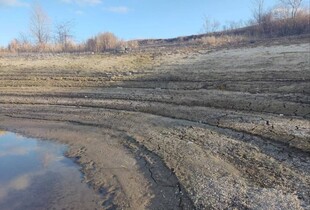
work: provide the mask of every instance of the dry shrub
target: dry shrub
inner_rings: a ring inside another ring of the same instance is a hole
[[[97,51],[97,52],[102,51],[104,51],[114,49],[116,48],[119,41],[118,39],[113,33],[109,32],[105,32],[105,33],[100,34],[96,37]]]
[[[227,44],[231,44],[240,42],[245,40],[245,37],[243,36],[225,35],[221,36],[206,36],[199,39],[196,41],[200,44],[208,45],[213,46],[221,46]]]
[[[15,40],[12,40],[8,46],[8,50],[11,52],[15,52],[18,51],[19,47],[19,44],[17,39],[13,39]]]
[[[2,47],[0,47],[0,56],[8,53],[8,50],[6,48]]]
[[[118,43],[117,41],[116,45],[114,49],[120,49],[120,48],[124,49],[128,46],[127,45],[126,41],[122,40],[118,40]]]
[[[51,43],[33,44],[29,42],[21,41],[17,39],[12,40],[8,46],[7,50],[11,52],[17,53],[24,52],[49,52],[56,53],[65,52],[69,53],[78,52],[82,53],[85,52],[96,52],[115,51],[113,50],[120,51],[128,51],[128,49],[133,49],[139,47],[138,41],[129,41],[127,42],[116,37],[113,33],[109,32],[98,34],[98,35],[89,39],[84,43],[77,44],[71,40],[67,40],[65,46],[61,43],[57,42],[55,43]]]
[[[211,46],[217,45],[217,38],[214,36],[210,36],[206,37],[202,37],[200,40],[202,44],[211,45],[213,45]]]
[[[130,40],[132,41],[127,41],[126,43],[127,47],[131,49],[135,49],[139,48],[139,42],[136,40]]]
[[[270,37],[277,37],[293,35],[297,35],[310,33],[310,24],[309,22],[310,18],[310,14],[308,10],[300,10],[296,15],[294,18],[283,15],[281,16],[272,12],[272,11],[265,14],[262,18],[262,22],[260,25],[256,25],[253,29],[253,33],[254,35]]]
[[[31,44],[26,42],[22,42],[16,39],[13,39],[8,46],[8,50],[11,52],[15,53],[20,52],[28,52],[33,50],[33,46]]]
[[[129,41],[119,40],[116,46],[115,51],[116,52],[121,53],[125,53],[130,52],[130,51],[139,47],[138,41]]]
[[[80,45],[75,44],[73,41],[68,41],[66,47],[65,51],[62,44],[54,44],[50,43],[33,45],[34,44],[28,43],[23,43],[16,39],[13,39],[8,46],[7,50],[10,52],[15,53],[30,53],[34,52],[45,53],[49,53],[72,52],[81,52],[85,51],[85,46],[84,44]]]
[[[95,38],[91,38],[87,40],[86,45],[86,50],[89,51],[95,52],[97,49],[96,39]]]
[[[99,34],[95,37],[91,38],[87,40],[86,44],[86,48],[88,51],[97,52],[102,52],[115,49],[123,45],[124,41],[118,39],[113,33],[109,32],[107,32]]]
[[[299,12],[295,18],[295,29],[294,27],[295,33],[301,34],[304,33],[310,33],[310,14],[309,10],[307,11]]]

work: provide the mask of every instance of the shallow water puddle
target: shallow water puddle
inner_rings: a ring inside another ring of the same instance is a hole
[[[100,209],[100,196],[92,191],[85,183],[82,183],[82,176],[77,165],[72,160],[67,158],[63,155],[67,148],[66,146],[49,141],[43,141],[30,138],[26,138],[12,133],[0,132],[0,210],[15,210],[70,209]]]

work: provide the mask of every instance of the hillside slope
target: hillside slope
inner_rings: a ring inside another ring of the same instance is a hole
[[[310,47],[309,42],[296,40],[291,43],[262,45],[249,47],[242,46],[231,49],[184,48],[152,49],[125,55],[101,55],[50,57],[40,57],[32,56],[24,57],[0,58],[0,128],[44,139],[54,139],[71,145],[67,156],[74,157],[82,165],[86,181],[103,194],[103,206],[107,209],[246,209],[306,209],[310,208]]]

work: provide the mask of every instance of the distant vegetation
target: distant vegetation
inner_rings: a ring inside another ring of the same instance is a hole
[[[72,21],[68,21],[56,24],[53,30],[52,28],[50,19],[47,14],[40,5],[37,4],[32,7],[30,18],[29,34],[21,33],[19,38],[16,38],[11,41],[7,48],[0,48],[0,52],[3,51],[16,52],[20,53],[25,52],[101,52],[113,50],[124,51],[134,48],[138,48],[138,41],[125,41],[120,39],[110,32],[101,33],[93,37],[82,43],[78,43],[74,42],[74,38],[72,34],[72,29],[73,25]]]
[[[84,50],[88,51],[97,52],[101,52],[113,50],[125,51],[127,49],[137,48],[138,46],[138,42],[136,41],[130,41],[124,42],[126,41],[121,40],[112,33],[110,32],[107,32],[99,34],[98,35],[92,38],[88,39],[86,43],[84,45]]]
[[[301,8],[302,0],[279,0],[280,4],[269,10],[264,10],[264,0],[252,0],[253,4],[252,19],[247,22],[230,22],[222,27],[218,21],[206,17],[203,27],[203,35],[196,35],[185,38],[181,37],[168,40],[183,42],[216,46],[229,43],[233,43],[243,41],[249,38],[279,37],[284,36],[306,34],[310,33],[310,15],[309,8]],[[110,32],[101,33],[89,39],[82,43],[76,43],[72,34],[72,29],[73,25],[71,21],[59,23],[52,30],[49,17],[46,12],[42,9],[40,5],[34,5],[31,11],[29,34],[25,34],[21,33],[19,38],[13,39],[7,48],[0,48],[0,52],[68,52],[95,52],[118,51],[125,52],[130,49],[137,48],[141,45],[146,44],[153,44],[160,41],[156,40],[141,40],[125,41],[118,38],[117,36]]]

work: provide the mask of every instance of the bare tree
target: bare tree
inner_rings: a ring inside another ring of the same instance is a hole
[[[285,5],[285,6],[289,7],[291,14],[291,18],[295,19],[296,16],[303,0],[281,0],[279,1]]]
[[[67,22],[60,23],[56,25],[56,39],[57,43],[61,45],[63,51],[67,51],[68,49],[69,44],[72,40],[73,36],[71,33],[72,26],[72,22],[71,21],[67,21]]]
[[[30,19],[30,31],[35,41],[39,46],[43,46],[47,44],[50,38],[50,20],[48,16],[39,4],[35,4],[32,8]]]
[[[218,30],[220,26],[220,22],[219,22],[215,20],[211,20],[210,18],[206,17],[205,18],[202,31],[205,33],[210,33],[214,32]]]
[[[211,23],[211,28],[213,32],[217,31],[219,29],[220,25],[221,25],[219,21],[213,20],[212,25]]]
[[[276,5],[270,12],[272,16],[275,20],[284,20],[289,18],[290,17],[290,13],[289,8],[285,7],[282,6],[284,5]]]
[[[253,17],[255,21],[258,25],[261,25],[262,23],[264,12],[264,0],[252,0],[253,8]]]
[[[22,32],[19,34],[19,41],[23,44],[30,44],[29,36],[26,34]]]
[[[19,35],[19,40],[18,40],[20,44],[20,47],[22,51],[27,52],[31,51],[32,46],[31,45],[31,41],[30,43],[29,36],[26,34],[21,32]]]
[[[229,21],[227,22],[228,28],[228,30],[233,30],[244,27],[245,25],[245,23],[241,20],[237,21]]]

